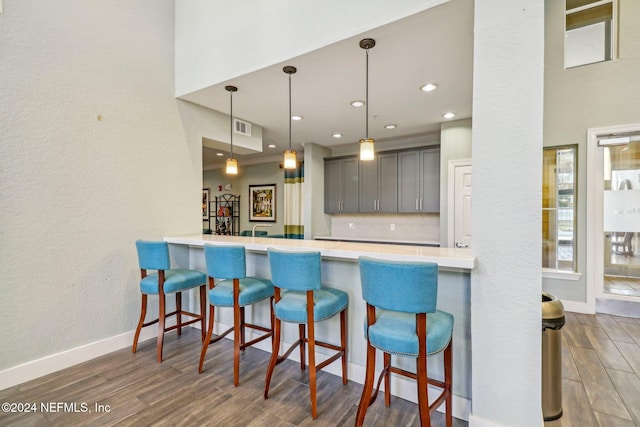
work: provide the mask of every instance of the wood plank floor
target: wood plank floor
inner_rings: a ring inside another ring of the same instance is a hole
[[[142,343],[135,355],[127,348],[0,392],[0,402],[37,403],[38,409],[35,413],[0,413],[0,426],[103,426],[107,425],[130,426],[162,425],[235,426],[354,426],[362,385],[351,381],[344,386],[339,377],[323,372],[318,373],[318,420],[312,421],[310,409],[307,371],[301,372],[297,362],[287,360],[276,367],[272,381],[269,400],[263,398],[264,377],[270,354],[250,347],[241,356],[240,386],[235,389],[232,377],[232,341],[224,340],[209,347],[203,373],[198,375],[197,368],[201,346],[199,330],[189,329],[179,338],[174,334],[168,334],[165,340],[164,360],[162,364],[155,363],[155,340]],[[384,399],[381,395],[367,413],[366,426],[419,426],[417,404],[393,397],[391,407],[384,407]],[[70,412],[61,407],[58,412],[42,412],[39,404],[56,402],[76,404],[78,412]],[[445,426],[443,413],[436,413],[433,426]],[[468,426],[466,422],[454,419],[454,427]]]
[[[562,358],[563,416],[558,420],[545,422],[545,427],[565,427],[569,426],[592,427],[640,426],[640,319],[615,316],[604,314],[589,315],[566,313],[566,324],[562,331],[563,348]]]
[[[37,413],[0,413],[0,426],[110,425],[129,426],[154,425],[267,426],[271,427],[308,425],[321,426],[350,426],[354,424],[361,385],[352,381],[344,387],[339,377],[321,371],[318,376],[319,418],[313,422],[310,416],[307,373],[301,372],[296,361],[286,361],[275,368],[269,400],[263,400],[264,377],[269,354],[260,350],[249,348],[242,354],[240,387],[234,389],[232,379],[232,342],[226,339],[210,347],[202,374],[196,373],[200,349],[199,331],[190,329],[179,338],[174,334],[168,334],[165,343],[165,361],[161,364],[155,363],[155,341],[149,341],[140,345],[137,355],[124,349],[0,392],[0,402],[37,403]],[[640,426],[640,319],[619,317],[604,314],[590,315],[567,313],[567,323],[562,330],[563,348],[563,416],[558,420],[545,423],[545,427],[597,427]],[[380,397],[367,413],[366,424],[372,426],[418,426],[417,405],[395,397],[390,408],[385,407]],[[59,411],[41,412],[39,404],[56,402],[76,404],[79,412]],[[435,415],[434,426],[444,426],[444,416],[440,413]],[[467,426],[466,421],[454,420],[455,427]],[[96,410],[96,404],[105,406],[103,411]],[[82,402],[90,412],[83,412]]]

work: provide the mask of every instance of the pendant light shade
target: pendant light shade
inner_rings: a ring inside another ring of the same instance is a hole
[[[229,85],[224,88],[229,92],[230,96],[230,157],[226,161],[226,166],[225,170],[227,175],[237,175],[238,171],[238,164],[237,160],[233,156],[233,93],[237,91],[237,87]]]
[[[373,138],[369,138],[368,133],[369,103],[369,99],[368,95],[369,91],[369,76],[368,56],[369,50],[375,46],[375,40],[367,38],[360,41],[359,46],[366,51],[366,83],[365,112],[366,116],[365,123],[365,138],[359,140],[360,152],[360,160],[367,161],[374,160],[375,156],[375,152],[374,147],[375,141]]]
[[[291,100],[291,75],[296,73],[297,69],[292,66],[285,66],[283,70],[288,76],[289,98],[289,112],[288,116],[289,126],[289,149],[284,151],[284,169],[297,169],[297,155],[296,151],[292,149],[291,126],[292,117]]]

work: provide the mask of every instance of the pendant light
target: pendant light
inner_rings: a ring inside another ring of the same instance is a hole
[[[373,39],[367,38],[360,41],[359,46],[366,51],[366,83],[365,112],[366,116],[365,127],[365,138],[359,140],[360,152],[360,160],[366,161],[373,160],[375,156],[374,151],[374,145],[375,141],[373,138],[369,138],[368,133],[369,104],[368,91],[369,82],[368,69],[368,56],[369,50],[375,46],[375,40]]]
[[[237,91],[237,87],[229,85],[224,88],[229,92],[230,96],[230,157],[226,161],[226,174],[231,175],[237,175],[238,171],[238,164],[237,159],[233,158],[233,93]]]
[[[292,66],[284,66],[283,71],[288,75],[289,91],[289,113],[288,117],[289,121],[289,149],[284,151],[284,169],[297,169],[297,162],[296,151],[292,150],[291,125],[292,118],[291,99],[291,75],[296,73],[297,69]]]

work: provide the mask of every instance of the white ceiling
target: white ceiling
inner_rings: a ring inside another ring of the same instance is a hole
[[[373,38],[377,43],[369,52],[369,136],[389,147],[396,140],[439,131],[445,112],[454,111],[457,119],[470,118],[472,113],[473,0],[454,0],[442,5],[278,64],[180,97],[191,102],[228,114],[229,110],[229,95],[224,86],[230,84],[239,87],[233,98],[234,116],[263,127],[263,152],[236,156],[241,164],[257,163],[281,154],[288,146],[288,75],[281,70],[286,65],[296,66],[298,72],[292,75],[292,114],[305,117],[300,121],[292,121],[292,146],[299,152],[303,150],[302,144],[310,142],[333,148],[347,144],[354,144],[365,135],[365,108],[350,107],[351,100],[365,100],[365,51],[358,46],[362,38]],[[228,153],[221,157],[215,155],[218,150],[203,148],[203,169],[220,167]],[[438,89],[429,93],[420,91],[418,87],[427,82],[438,83]],[[387,130],[383,126],[389,123],[397,124],[397,129]],[[331,137],[336,131],[344,135],[338,139]],[[268,148],[267,144],[275,144],[277,148]]]

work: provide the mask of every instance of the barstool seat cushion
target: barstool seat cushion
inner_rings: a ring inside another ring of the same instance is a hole
[[[378,309],[376,322],[367,329],[367,324],[365,316],[365,339],[368,331],[369,341],[373,347],[387,353],[418,357],[418,338],[416,332],[416,314]],[[454,318],[451,314],[438,310],[433,313],[427,313],[427,354],[431,355],[443,351],[450,341],[452,336]]]
[[[251,277],[246,277],[239,280],[239,306],[246,306],[270,297],[274,294],[274,289],[270,280]],[[216,283],[215,287],[208,292],[210,304],[216,306],[233,307],[233,280],[227,279]]]
[[[202,285],[206,282],[206,275],[198,271],[185,269],[173,269],[169,270],[165,270],[164,294],[172,293],[189,289]],[[158,294],[158,273],[152,273],[140,280],[140,289],[143,294]]]
[[[274,304],[275,316],[284,321],[294,323],[307,323],[306,300],[306,291],[300,291],[290,290],[282,293],[280,302]],[[329,318],[342,311],[348,304],[348,295],[344,292],[336,289],[325,287],[313,291],[314,297],[314,319],[317,321]]]

